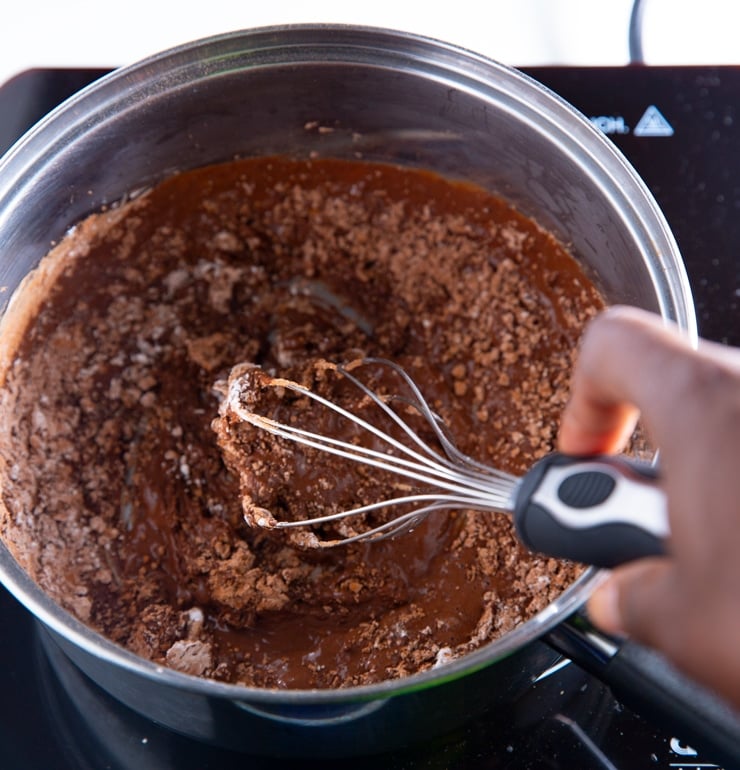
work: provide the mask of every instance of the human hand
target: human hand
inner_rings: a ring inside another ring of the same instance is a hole
[[[571,398],[564,412],[559,437],[559,450],[572,454],[612,453],[624,448],[640,414],[650,438],[660,449],[661,483],[667,495],[671,530],[668,557],[644,559],[619,567],[592,596],[587,607],[593,622],[607,632],[625,635],[661,651],[681,669],[740,707],[740,350],[702,341],[695,351],[687,339],[656,316],[632,308],[620,307],[607,310],[593,321],[585,333],[572,381]]]

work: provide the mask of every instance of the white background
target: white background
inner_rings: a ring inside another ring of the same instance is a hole
[[[365,24],[406,30],[452,42],[511,65],[545,64],[620,65],[628,62],[628,25],[632,0],[400,0],[210,0],[170,2],[155,0],[130,0],[114,2],[83,0],[3,0],[0,6],[0,84],[21,71],[34,67],[109,67],[128,64],[169,47],[201,37],[240,28],[302,22],[335,22]],[[646,61],[651,64],[740,63],[740,2],[736,0],[646,0],[644,19],[644,48]]]

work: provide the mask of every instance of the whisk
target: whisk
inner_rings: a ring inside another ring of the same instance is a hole
[[[282,438],[418,482],[433,491],[395,497],[335,513],[293,521],[279,521],[269,514],[249,523],[272,528],[311,528],[397,506],[403,510],[398,516],[354,535],[329,540],[311,539],[313,546],[330,547],[355,542],[380,540],[408,532],[433,512],[450,508],[512,514],[518,537],[530,550],[607,568],[639,557],[664,554],[669,531],[665,496],[659,486],[655,468],[625,456],[570,457],[556,452],[540,460],[521,478],[488,466],[464,454],[455,446],[442,419],[435,413],[410,375],[399,365],[383,358],[364,358],[346,365],[324,364],[358,389],[364,400],[382,415],[385,424],[397,425],[396,436],[299,383],[260,371],[259,388],[291,390],[344,418],[381,443],[382,450],[353,443],[259,414],[247,392],[254,385],[237,376],[231,378],[224,405],[237,419]],[[391,373],[407,393],[387,395],[377,392],[358,376],[368,366]],[[396,406],[419,414],[431,428],[439,449],[424,441]]]

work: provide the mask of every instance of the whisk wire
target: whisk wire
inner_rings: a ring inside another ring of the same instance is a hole
[[[360,506],[353,509],[297,521],[280,521],[270,525],[279,528],[314,526],[346,519],[393,506],[415,506],[414,508],[368,530],[336,540],[318,541],[318,546],[329,547],[337,544],[387,538],[410,529],[433,511],[452,508],[509,511],[518,482],[517,477],[483,465],[459,451],[446,433],[444,423],[431,408],[410,376],[398,365],[381,358],[366,358],[360,364],[386,367],[401,378],[411,393],[410,399],[400,395],[381,396],[342,365],[333,369],[354,385],[402,431],[412,446],[397,439],[375,425],[304,386],[290,380],[275,378],[269,381],[272,387],[282,387],[305,396],[361,428],[398,453],[394,454],[321,434],[293,425],[283,423],[242,406],[238,381],[228,394],[229,407],[241,420],[272,434],[321,451],[423,483],[438,491],[431,493],[422,492]],[[389,405],[390,401],[402,402],[416,410],[432,428],[445,454],[441,454],[421,438],[401,415]]]
[[[395,446],[399,444],[403,451],[410,452],[418,458],[416,462],[358,445],[350,444],[346,442],[293,426],[283,424],[270,418],[237,407],[235,411],[241,419],[276,436],[347,459],[460,494],[473,495],[489,500],[489,504],[504,505],[509,498],[514,485],[503,485],[499,488],[490,483],[486,484],[475,479],[470,479],[458,471],[439,465],[413,452],[390,437],[386,437],[387,442]]]
[[[486,465],[461,452],[448,435],[444,422],[431,408],[413,379],[401,366],[386,359],[370,357],[363,359],[363,364],[376,364],[390,369],[401,378],[412,394],[413,399],[404,399],[397,395],[393,396],[393,400],[401,400],[413,407],[424,417],[433,430],[448,459],[443,458],[426,445],[416,433],[394,412],[380,399],[378,395],[342,366],[336,369],[353,382],[395,420],[401,425],[409,437],[417,443],[423,445],[429,452],[459,473],[461,466],[465,466],[468,477],[473,472],[489,485],[492,479],[499,479],[507,485],[517,484],[517,477]]]

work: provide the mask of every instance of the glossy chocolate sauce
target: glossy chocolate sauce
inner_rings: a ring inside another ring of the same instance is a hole
[[[317,359],[339,362],[376,355],[400,362],[415,377],[465,453],[518,474],[552,447],[578,338],[586,320],[603,304],[570,255],[549,235],[484,190],[443,180],[429,173],[359,162],[261,157],[175,175],[140,198],[83,221],[46,259],[3,321],[5,338],[20,340],[3,373],[0,461],[3,503],[0,530],[18,559],[43,588],[84,621],[141,655],[192,674],[265,687],[340,687],[404,676],[459,656],[501,635],[546,606],[580,572],[577,566],[529,555],[516,542],[507,517],[460,511],[435,514],[409,535],[375,544],[357,544],[322,552],[297,548],[285,533],[249,528],[242,517],[245,500],[292,517],[392,494],[396,482],[324,459],[302,457],[257,432],[232,445],[218,432],[219,387],[236,363],[249,362],[274,375],[309,376]]]

